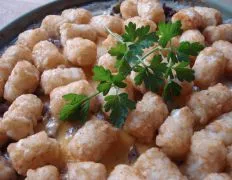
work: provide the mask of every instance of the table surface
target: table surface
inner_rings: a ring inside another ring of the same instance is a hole
[[[17,18],[33,9],[38,7],[44,4],[54,1],[55,0],[0,0],[0,29],[2,28]]]

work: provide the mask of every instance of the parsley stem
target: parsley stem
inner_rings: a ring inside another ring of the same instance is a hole
[[[109,28],[105,27],[105,28],[109,34],[110,34],[118,41],[122,43],[124,43],[124,42],[121,37],[121,36],[116,33],[113,33]]]
[[[85,101],[89,100],[96,96],[100,94],[102,92],[98,92],[86,98]]]
[[[147,53],[143,56],[142,55],[141,60],[143,60],[147,58],[147,57],[153,53],[158,50],[160,50],[160,47],[157,47],[153,49]]]

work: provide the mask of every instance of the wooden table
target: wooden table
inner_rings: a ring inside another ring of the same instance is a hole
[[[44,4],[54,1],[55,0],[0,0],[0,29],[6,25],[11,22],[15,19],[27,12]]]

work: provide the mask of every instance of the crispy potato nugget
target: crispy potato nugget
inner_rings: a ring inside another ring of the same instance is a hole
[[[211,47],[207,47],[199,53],[193,67],[192,68],[195,72],[195,85],[203,89],[209,88],[208,87],[216,84],[224,74],[224,70],[226,65],[226,60],[224,57],[223,53],[219,51],[215,48]]]
[[[50,165],[46,165],[48,166],[45,166],[38,168],[34,170],[30,169],[27,172],[27,176],[25,180],[60,180],[59,173],[58,169],[54,166]]]
[[[183,30],[196,29],[202,27],[204,27],[204,24],[202,16],[193,8],[185,8],[180,10],[175,14],[172,17],[172,22],[181,21],[182,27]]]
[[[212,44],[214,42],[219,40],[223,40],[227,41],[232,42],[232,24],[222,24],[218,26],[209,26],[203,31],[203,35],[204,35],[206,40],[208,44]]]
[[[60,117],[59,116],[60,111],[62,108],[66,103],[64,99],[63,100],[63,95],[71,93],[80,94],[88,96],[92,95],[95,91],[91,85],[85,80],[78,80],[80,81],[73,82],[67,85],[55,88],[50,94],[50,106],[52,115],[56,117]],[[96,110],[96,99],[94,98],[91,101],[90,108],[93,112],[95,108]]]
[[[125,123],[124,128],[128,133],[135,137],[140,141],[143,142],[148,143],[152,142],[155,132],[160,126],[168,115],[168,110],[166,105],[163,101],[162,98],[155,94],[151,92],[146,92],[148,93],[145,93],[141,101],[138,102],[135,110],[131,111]]]
[[[208,26],[217,25],[222,23],[222,16],[221,12],[213,8],[203,7],[195,6],[194,9],[196,11],[201,15],[203,20],[204,26]]]
[[[63,24],[68,22],[69,21],[65,18],[61,16],[57,15],[50,15],[46,16],[43,20],[41,24],[41,28],[45,30],[48,34],[49,37],[54,38],[59,38],[60,34],[60,28]]]
[[[88,161],[90,162],[76,162],[68,163],[68,169],[67,176],[68,180],[78,180],[76,179],[85,180],[106,180],[106,176],[107,174],[105,166],[103,164],[92,162]]]
[[[26,94],[19,96],[11,105],[6,113],[5,113],[1,122],[3,128],[8,136],[15,140],[18,140],[34,133],[34,128],[36,127],[37,123],[37,122],[41,117],[43,106],[42,101],[34,95],[30,94]]]
[[[131,21],[132,23],[136,24],[136,28],[140,28],[144,26],[150,26],[150,32],[154,32],[155,31],[157,27],[156,23],[155,23],[152,21],[148,19],[137,16],[130,18],[124,21],[124,26],[128,25]]]
[[[170,157],[176,159],[180,159],[184,158],[187,154],[190,148],[191,142],[191,138],[193,134],[194,116],[190,109],[187,107],[183,107],[183,108],[175,110],[172,111],[170,115],[164,122],[160,127],[158,136],[156,138],[156,144],[160,147],[163,152]]]
[[[5,99],[10,102],[12,102],[18,97],[23,94],[32,93],[34,92],[39,84],[39,71],[36,69],[37,68],[27,61],[21,61],[17,63],[11,73],[5,85],[4,90],[4,99]]]
[[[52,165],[59,166],[60,161],[61,157],[60,147],[58,143],[55,139],[49,138],[47,134],[43,131],[28,137],[24,139],[19,140],[17,143],[13,143],[8,146],[7,150],[13,166],[17,173],[21,175],[26,175],[27,170],[31,169],[35,169],[42,166],[50,164]]]
[[[184,32],[183,33],[180,37],[179,41],[181,42],[188,41],[192,43],[197,42],[203,45],[205,44],[205,38],[201,33],[199,30],[188,30]]]
[[[231,101],[232,95],[230,90],[225,86],[220,83],[216,85],[208,88],[208,89],[193,93],[190,97],[189,102],[188,100],[187,105],[191,110],[196,117],[196,122],[202,124],[206,124],[211,120],[216,117],[226,112],[227,112],[231,111],[232,107]]]
[[[222,52],[227,62],[226,61],[225,71],[225,75],[231,77],[232,71],[232,50],[231,52],[232,47],[232,43],[231,43],[227,41],[219,40],[220,41],[215,41],[212,46],[213,47],[217,49],[218,51]]]
[[[33,57],[33,61],[38,70],[42,72],[43,71],[49,69],[55,68],[60,65],[65,65],[66,63],[66,61],[64,57],[59,51],[57,47],[52,43],[48,41],[42,41],[40,42],[34,46],[32,54]]]
[[[50,92],[54,89],[58,87],[63,86],[75,81],[81,80],[85,80],[86,78],[84,71],[80,68],[57,68],[55,69],[47,70],[42,73],[41,78],[41,86],[45,94],[50,94]]]
[[[67,59],[69,61],[73,64],[79,66],[90,66],[94,64],[96,60],[97,56],[97,48],[95,43],[87,39],[79,38],[75,38],[67,41],[66,42],[64,49],[64,55]]]
[[[188,155],[187,159],[182,167],[183,173],[191,180],[201,180],[205,178],[208,174],[217,172],[221,172],[224,168],[226,164],[226,152],[227,154],[226,148],[223,142],[220,140],[216,138],[211,137],[205,130],[200,130],[202,131],[195,132],[193,136],[192,137],[192,141],[190,153]]]
[[[62,12],[61,16],[65,17],[64,18],[68,19],[68,21],[73,23],[80,24],[88,24],[90,21],[92,17],[92,16],[91,12],[85,9],[81,8],[76,8],[78,9],[67,9]]]
[[[232,122],[231,120],[232,116],[232,112],[228,112],[230,113],[226,113],[216,118],[215,120],[205,127],[205,131],[208,132],[208,133],[211,137],[216,138],[220,140],[227,146],[232,144]]]
[[[91,25],[85,24],[76,24],[66,23],[62,25],[60,29],[61,37],[61,42],[64,47],[66,42],[66,41],[70,39],[72,39],[76,37],[81,37],[81,38],[90,40],[94,42],[97,40],[97,34],[95,30]]]
[[[132,167],[127,165],[119,164],[119,166],[118,164],[110,174],[107,180],[145,180],[145,178],[141,175],[139,171]]]
[[[102,42],[102,45],[108,50],[109,50],[113,47],[116,46],[117,42],[117,41],[113,36],[109,34],[106,39]]]
[[[5,83],[10,75],[11,72],[14,67],[17,63],[17,62],[25,60],[31,62],[32,62],[32,54],[30,49],[25,46],[18,44],[8,47],[0,59],[0,85],[1,89],[4,88]],[[2,97],[2,94],[1,95]]]
[[[127,19],[135,16],[138,16],[137,5],[137,0],[126,0],[122,2],[120,6],[120,11],[122,15],[123,19]]]
[[[154,21],[156,23],[158,23],[162,21],[165,21],[165,17],[164,10],[161,3],[159,1],[155,0],[138,0],[138,4],[137,7],[138,11],[138,15],[143,18],[145,18]]]
[[[167,156],[161,151],[157,148],[151,148],[147,150],[147,151],[140,155],[140,156],[137,160],[134,165],[134,168],[141,172],[145,179],[150,180],[156,179],[159,180],[175,179],[176,180],[187,180],[187,178],[181,174],[181,173],[175,164],[171,162]]]
[[[33,49],[33,48],[37,43],[41,41],[48,40],[49,38],[48,34],[45,30],[41,28],[39,28],[35,29],[27,30],[25,31],[20,34],[19,33],[18,39],[16,43],[19,44],[20,44],[27,47],[31,49]]]
[[[99,58],[98,63],[99,66],[103,66],[104,68],[109,70],[113,73],[116,73],[117,71],[116,67],[115,66],[116,61],[116,57],[112,56],[108,53],[105,54]]]
[[[91,20],[90,25],[92,25],[100,36],[107,37],[108,34],[105,28],[107,28],[111,30],[113,32],[118,34],[122,34],[123,30],[123,20],[120,18],[115,16],[105,15],[97,15],[99,16],[94,16]]]
[[[203,179],[205,180],[231,180],[232,179],[228,174],[224,173],[212,173],[208,175],[207,174],[206,178]]]
[[[85,123],[85,125],[80,129],[77,132],[73,138],[70,142],[68,146],[70,153],[77,159],[83,161],[94,161],[96,162],[100,160],[104,154],[106,152],[113,142],[115,142],[117,138],[117,132],[108,122],[100,120],[93,118],[93,119]]]

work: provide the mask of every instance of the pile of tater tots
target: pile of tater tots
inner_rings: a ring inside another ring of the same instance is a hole
[[[166,18],[162,4],[159,0],[124,0],[120,6],[120,15],[102,15],[92,16],[91,12],[81,8],[64,10],[60,15],[48,15],[43,19],[40,27],[24,31],[19,35],[15,44],[7,48],[0,58],[0,95],[1,99],[0,108],[4,105],[5,109],[0,120],[0,180],[14,180],[18,179],[35,180],[177,180],[232,180],[232,82],[232,32],[232,24],[223,24],[222,15],[217,9],[196,6],[179,10],[171,18],[171,22],[181,21],[183,34],[172,39],[174,46],[184,41],[197,42],[205,46],[196,58],[192,57],[191,62],[192,68],[195,72],[195,82],[182,82],[182,88],[181,96],[175,98],[175,108],[166,103],[161,96],[147,90],[143,85],[137,86],[133,81],[135,74],[131,73],[126,80],[127,86],[123,91],[127,93],[131,100],[137,100],[136,108],[130,112],[123,127],[119,129],[114,127],[106,120],[109,114],[97,110],[105,103],[102,95],[91,100],[90,107],[91,113],[86,123],[82,124],[77,121],[64,122],[59,119],[59,114],[65,102],[62,96],[69,93],[82,94],[88,96],[96,93],[96,84],[91,77],[91,70],[94,65],[100,65],[114,73],[118,71],[115,67],[116,58],[107,53],[118,41],[106,31],[106,27],[115,33],[120,35],[124,33],[126,25],[132,22],[138,27],[150,25],[150,32],[155,32],[159,22],[163,22]],[[130,161],[132,152],[134,160]]]

